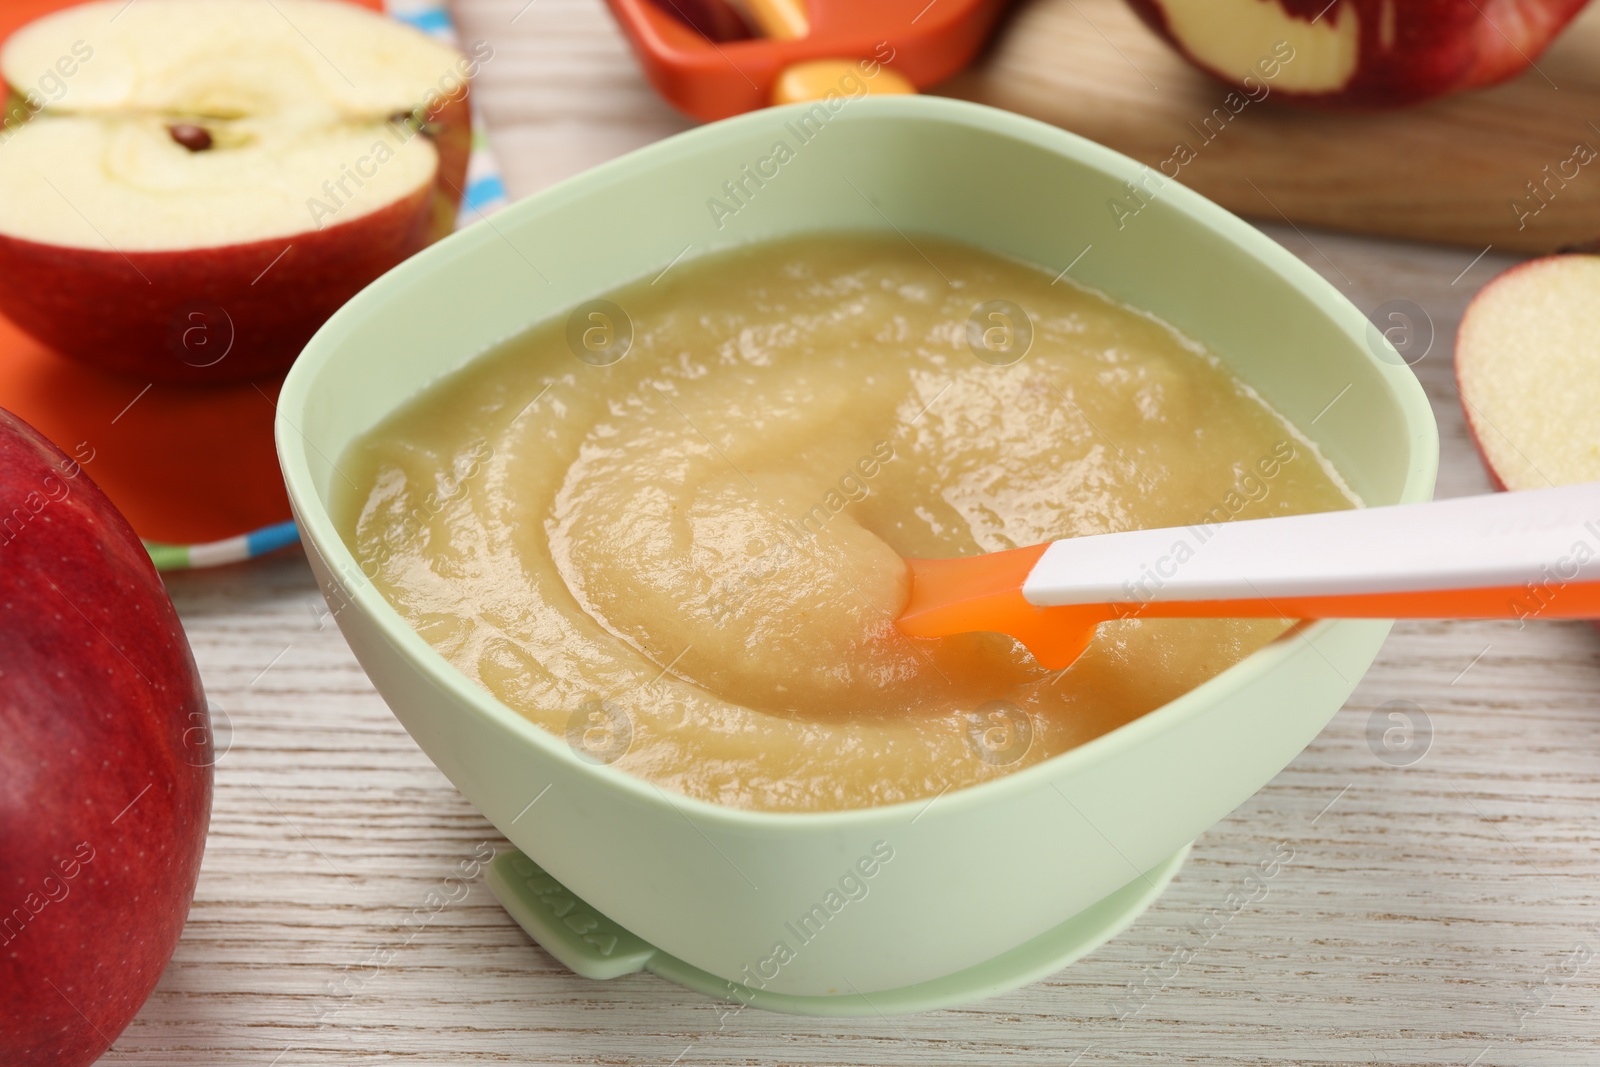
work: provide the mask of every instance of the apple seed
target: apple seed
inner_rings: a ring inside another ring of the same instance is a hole
[[[386,121],[392,126],[397,126],[408,130],[413,134],[420,133],[431,138],[439,132],[439,124],[427,121],[425,111],[420,107],[413,110],[405,110],[397,111],[390,115]]]
[[[213,139],[209,131],[204,127],[192,124],[179,123],[168,126],[169,134],[175,142],[192,152],[204,151],[212,147]]]

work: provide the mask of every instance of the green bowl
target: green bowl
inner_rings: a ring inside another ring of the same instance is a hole
[[[1330,720],[1370,664],[1390,628],[1387,621],[1326,621],[1299,628],[1184,696],[1092,742],[1007,777],[912,804],[808,815],[738,811],[673,794],[609,766],[594,765],[478,687],[427,645],[370,584],[328,515],[336,462],[350,443],[422,389],[492,346],[635,278],[652,276],[680,257],[817,229],[939,234],[1038,264],[1155,314],[1210,346],[1272,405],[1311,436],[1369,505],[1427,500],[1437,471],[1437,429],[1412,372],[1345,297],[1284,249],[1225,210],[1129,159],[1057,128],[977,105],[926,97],[868,97],[761,111],[678,135],[537,194],[421,253],[361,292],[321,329],[295,364],[279,398],[277,450],[313,568],[355,654],[406,729],[459,789],[522,851],[497,860],[490,882],[527,930],[578,972],[604,978],[644,967],[738,1003],[825,1015],[917,1010],[971,999],[1048,974],[1125,926],[1170,877],[1188,843],[1273,778]],[[791,156],[737,202],[724,189],[782,143]]]

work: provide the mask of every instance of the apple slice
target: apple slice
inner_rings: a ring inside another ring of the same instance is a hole
[[[1511,268],[1487,283],[1471,302],[1457,332],[1455,363],[1458,389],[1470,432],[1498,488],[1516,490],[1600,480],[1600,255],[1565,254],[1532,260]]]
[[[10,1067],[83,1067],[100,1056],[139,1010],[159,980],[185,925],[201,862],[210,813],[215,752],[201,681],[178,616],[138,537],[84,471],[95,455],[87,443],[76,446],[73,460],[16,417],[0,409],[0,682],[0,1062]]]
[[[41,341],[83,362],[152,379],[231,380],[283,370],[325,318],[368,282],[451,229],[471,147],[467,81],[480,63],[400,22],[330,0],[105,0],[53,13],[18,30],[0,51],[0,74],[14,94],[0,149],[0,310]]]
[[[1589,0],[1129,0],[1135,11],[1197,67],[1259,99],[1268,92],[1293,102],[1329,108],[1362,110],[1398,107],[1502,81],[1526,70]]]

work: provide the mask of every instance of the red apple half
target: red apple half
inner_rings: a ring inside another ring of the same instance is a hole
[[[1498,488],[1515,490],[1600,480],[1600,255],[1570,254],[1536,258],[1507,270],[1489,282],[1471,301],[1457,332],[1455,362],[1458,390],[1471,434]]]
[[[0,1063],[22,1067],[77,1067],[98,1059],[146,1001],[178,943],[196,883],[210,814],[213,751],[201,682],[177,615],[138,537],[79,465],[17,418],[0,409],[0,1007]]]
[[[1266,92],[1292,102],[1329,108],[1365,110],[1406,106],[1448,94],[1498,83],[1525,70],[1589,0],[1129,0],[1135,11],[1197,67],[1259,98]]]
[[[81,361],[148,379],[232,381],[283,370],[326,317],[368,283],[451,228],[464,181],[471,134],[466,82],[480,63],[412,28],[349,4],[325,0],[103,0],[54,13],[18,30],[0,51],[0,74],[13,92],[0,142],[0,310],[37,339]]]

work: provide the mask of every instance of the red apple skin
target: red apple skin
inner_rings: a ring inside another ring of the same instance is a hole
[[[472,145],[472,111],[469,92],[453,98],[446,98],[427,117],[431,138],[440,159],[432,192],[431,223],[424,232],[423,247],[447,236],[455,229],[460,205],[463,199]]]
[[[0,234],[0,312],[40,342],[76,360],[145,381],[230,382],[284,372],[318,328],[344,303],[382,274],[452,230],[464,185],[471,140],[470,107],[465,94],[441,107],[429,120],[439,157],[436,181],[413,195],[364,216],[290,236],[246,244],[159,252],[129,252],[48,245]]]
[[[213,762],[206,705],[196,668],[174,608],[134,532],[80,467],[26,424],[0,409],[0,843],[0,1062],[10,1067],[79,1067],[96,1061],[144,1004],[174,951],[192,899],[209,821]]]
[[[1507,487],[1496,470],[1491,465],[1488,454],[1485,450],[1472,409],[1467,400],[1467,395],[1462,385],[1459,361],[1453,361],[1453,376],[1464,415],[1464,420],[1469,439],[1491,481],[1492,488],[1496,491],[1507,491]],[[1459,349],[1460,328],[1458,325],[1457,336]],[[1472,311],[1470,302],[1468,312]]]
[[[1295,105],[1331,110],[1374,111],[1410,106],[1453,93],[1496,84],[1525,71],[1590,0],[1411,0],[1393,3],[1394,40],[1387,48],[1380,39],[1381,11],[1390,0],[1336,0],[1354,6],[1359,20],[1359,60],[1354,74],[1341,89],[1324,93],[1291,92],[1271,86],[1271,96]],[[1237,84],[1233,77],[1208,68],[1171,32],[1159,0],[1127,0],[1139,17],[1196,67],[1229,84]],[[1330,0],[1273,0],[1289,15],[1311,23],[1328,9]],[[1273,42],[1263,42],[1262,56],[1270,54]]]
[[[358,219],[287,237],[247,244],[169,252],[119,252],[41,244],[0,234],[0,274],[9,282],[0,292],[0,311],[40,342],[79,361],[144,380],[222,382],[258,377],[285,369],[320,325],[361,288],[424,245],[433,223],[433,191],[427,189]]]

